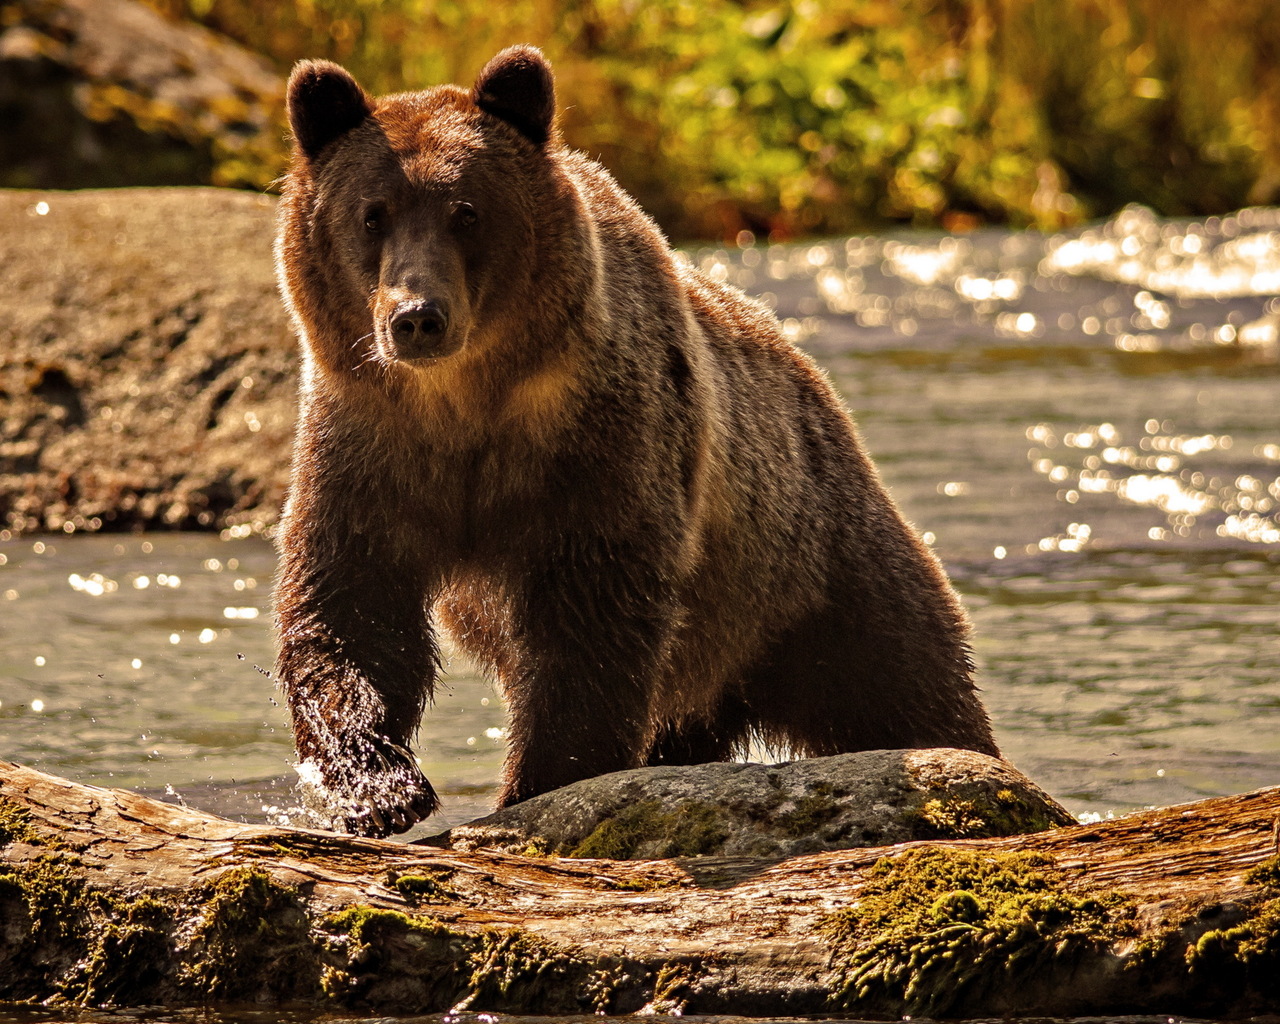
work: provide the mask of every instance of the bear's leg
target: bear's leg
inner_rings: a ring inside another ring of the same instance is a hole
[[[694,719],[676,723],[663,723],[649,749],[646,765],[694,765],[731,760],[745,744],[750,731],[747,707],[739,697],[725,698],[710,719]]]
[[[875,608],[849,600],[832,602],[794,626],[774,642],[750,674],[748,692],[758,728],[769,737],[779,739],[800,756],[822,756],[859,750],[946,747],[964,748],[999,756],[988,718],[971,678],[969,656],[961,628],[946,606],[942,615],[904,600],[896,604],[894,621],[886,622]]]
[[[280,637],[277,677],[289,703],[302,777],[315,781],[338,815],[338,823],[352,833],[377,836],[403,831],[435,811],[439,800],[408,747],[434,682],[438,654],[423,598],[421,572],[377,558],[366,549],[337,556],[331,546],[316,554],[295,526],[285,537],[280,580],[275,595]]]
[[[576,544],[568,556],[563,555],[528,575],[513,616],[515,656],[500,679],[509,704],[510,724],[507,756],[498,807],[507,806],[579,780],[642,765],[651,738],[650,707],[676,618],[675,601],[660,574],[644,561],[602,541]]]

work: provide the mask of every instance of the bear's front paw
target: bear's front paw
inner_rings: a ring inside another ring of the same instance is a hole
[[[351,760],[320,762],[318,758],[311,758],[299,766],[299,771],[322,799],[334,829],[361,836],[381,837],[406,831],[417,822],[430,816],[437,809],[439,801],[430,783],[419,769],[411,753],[403,747],[385,740],[380,742],[353,766]]]

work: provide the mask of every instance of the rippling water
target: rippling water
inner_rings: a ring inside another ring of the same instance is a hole
[[[1061,237],[993,231],[962,237],[916,234],[779,247],[755,246],[690,253],[690,258],[775,305],[790,334],[820,357],[853,408],[869,447],[897,499],[941,554],[974,619],[981,682],[1005,754],[1077,814],[1103,815],[1280,783],[1280,381],[1276,327],[1280,317],[1280,211],[1256,210],[1201,222],[1165,222],[1133,209],[1106,225]],[[197,535],[75,536],[0,540],[0,755],[82,781],[144,789],[218,812],[255,818],[292,804],[291,740],[271,682],[270,588],[275,556],[266,541]],[[491,686],[454,664],[424,724],[417,749],[445,804],[427,832],[487,811],[503,751],[504,711]]]

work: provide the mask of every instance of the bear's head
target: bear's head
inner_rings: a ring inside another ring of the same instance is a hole
[[[525,46],[506,49],[485,66],[470,91],[449,85],[376,99],[369,96],[346,70],[326,61],[304,61],[295,68],[287,85],[288,114],[296,148],[286,182],[277,257],[286,299],[312,355],[332,370],[350,370],[371,362],[412,371],[427,370],[461,352],[480,350],[528,329],[538,277],[550,271],[563,284],[554,265],[571,261],[574,237],[581,238],[575,192],[558,165],[554,83],[550,66],[538,50]]]

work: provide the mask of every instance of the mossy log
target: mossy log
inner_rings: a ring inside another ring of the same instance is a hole
[[[922,843],[814,854],[777,862],[710,857],[636,862],[523,857],[483,851],[466,853],[310,831],[240,824],[124,791],[88,787],[0,761],[0,1000],[62,1001],[100,1005],[286,1005],[405,1014],[461,1009],[532,1013],[661,1013],[991,1016],[1151,1013],[1228,1017],[1273,1012],[1280,1006],[1280,787],[1015,838]]]

